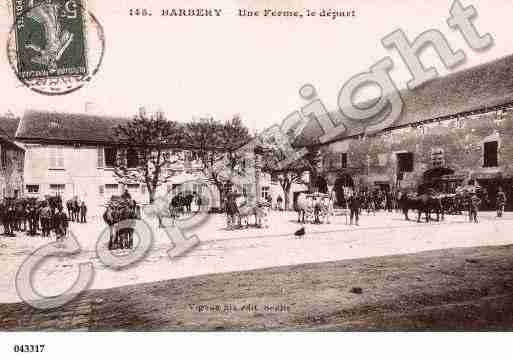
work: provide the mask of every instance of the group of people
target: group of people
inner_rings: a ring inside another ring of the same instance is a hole
[[[43,237],[50,237],[52,230],[55,234],[57,240],[63,240],[68,231],[69,221],[86,222],[87,206],[83,200],[79,206],[80,218],[72,212],[69,216],[65,213],[61,197],[59,196],[46,196],[45,200],[39,200],[35,198],[4,198],[0,203],[0,217],[4,230],[4,236],[16,236],[15,232],[25,232],[30,236],[34,236],[39,235],[40,231]],[[69,201],[78,202],[78,198]]]
[[[483,198],[484,194],[473,191],[451,196],[452,197],[437,194],[432,191],[428,191],[422,195],[418,195],[407,192],[375,191],[373,192],[363,191],[361,192],[353,192],[344,199],[345,202],[343,206],[349,210],[350,224],[359,225],[359,220],[362,210],[367,210],[367,212],[374,212],[380,208],[390,212],[394,210],[401,210],[406,220],[409,220],[408,214],[409,210],[418,210],[418,219],[416,220],[420,221],[422,213],[425,213],[427,223],[431,218],[431,213],[437,213],[437,220],[444,219],[444,214],[467,213],[469,222],[479,223],[479,211],[484,201],[488,200],[488,198]],[[499,187],[495,200],[496,206],[497,217],[502,217],[507,199],[504,190]]]
[[[408,213],[409,209],[417,209],[419,214],[417,219],[420,221],[421,212],[424,211],[426,215],[426,221],[429,221],[431,212],[437,212],[437,218],[444,219],[444,214],[460,214],[467,213],[469,222],[479,223],[478,214],[484,202],[490,202],[487,193],[480,193],[476,190],[472,190],[452,195],[437,194],[433,191],[429,191],[419,196],[415,196],[407,192],[401,194],[399,200],[399,205],[404,215],[406,220],[409,220]],[[505,192],[499,187],[496,197],[495,202],[497,217],[502,217],[507,199]]]
[[[180,192],[171,198],[170,208],[172,212],[172,216],[177,217],[185,213],[191,213],[193,210],[193,204],[197,205],[196,206],[195,210],[200,211],[202,204],[202,198],[195,192],[191,192],[193,193],[188,192],[184,193]]]
[[[376,211],[383,210],[390,212],[398,209],[398,197],[399,193],[396,191],[377,189],[379,190],[367,191],[363,191],[359,194],[359,198],[361,202],[361,206],[369,213],[371,212],[375,213]]]
[[[66,202],[66,206],[68,213],[69,219],[74,222],[85,223],[87,222],[87,206],[85,202],[86,201],[79,201],[78,198],[74,198],[67,201]]]

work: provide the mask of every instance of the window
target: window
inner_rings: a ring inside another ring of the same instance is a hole
[[[105,187],[105,194],[108,196],[119,195],[119,185],[117,184],[106,184]]]
[[[98,168],[102,168],[105,166],[104,149],[103,147],[98,147],[97,150],[97,166]]]
[[[132,193],[139,192],[140,188],[140,184],[127,184],[127,188],[129,191],[129,193]]]
[[[138,158],[138,154],[137,150],[133,149],[128,149],[127,152],[127,167],[130,168],[134,168],[138,167],[139,163]]]
[[[50,184],[50,191],[55,194],[62,194],[65,190],[65,184]]]
[[[409,152],[405,153],[397,153],[398,172],[411,172],[413,171],[414,163],[414,158],[413,153]]]
[[[168,188],[168,192],[171,192],[172,196],[176,196],[179,192],[179,190],[180,184],[172,184],[170,189],[169,185]]]
[[[323,169],[328,170],[333,166],[332,161],[332,154],[327,154],[322,157],[322,165]]]
[[[206,186],[206,184],[197,183],[193,183],[193,192],[194,192],[199,195],[203,193],[204,189]]]
[[[39,190],[40,186],[38,185],[26,185],[27,192],[30,194],[35,194],[39,193]]]
[[[266,199],[270,194],[270,187],[268,186],[263,186],[261,189],[261,194],[263,199]]]
[[[223,189],[224,193],[227,193],[231,191],[232,189],[232,183],[230,182],[225,182],[223,185]]]
[[[105,192],[105,187],[102,185],[100,185],[99,188],[99,192],[100,196],[103,196]]]
[[[498,141],[492,141],[488,142],[484,142],[484,160],[483,167],[494,167],[498,166]]]
[[[254,196],[254,191],[252,191],[252,184],[250,184],[246,183],[242,185],[242,191],[244,196],[250,196],[250,195]]]
[[[104,156],[105,166],[108,167],[114,167],[116,166],[117,158],[117,149],[115,148],[105,148],[104,152]]]
[[[347,153],[341,153],[341,168],[347,168]]]
[[[4,169],[6,168],[8,164],[7,157],[7,151],[5,147],[6,146],[0,146],[1,158],[1,168]]]
[[[64,167],[64,154],[63,147],[50,147],[49,150],[49,168],[52,169],[63,169]]]
[[[23,153],[17,152],[16,155],[16,159],[17,163],[18,171],[22,172],[24,169],[24,160]]]

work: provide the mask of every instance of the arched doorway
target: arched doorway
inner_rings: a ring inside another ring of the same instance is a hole
[[[354,188],[354,183],[352,178],[349,174],[345,173],[341,173],[343,174],[339,174],[335,182],[333,190],[334,190],[336,199],[336,205],[340,206],[344,206],[345,204],[345,194],[344,189],[347,188]]]

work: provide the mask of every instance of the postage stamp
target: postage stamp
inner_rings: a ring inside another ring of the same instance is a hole
[[[85,52],[85,43],[83,10],[80,0],[71,0],[61,1],[57,0],[40,2],[13,0],[16,20],[15,26],[18,64],[18,74],[25,79],[76,74],[83,75],[87,73],[87,66]]]
[[[19,80],[34,91],[49,95],[64,94],[77,90],[90,80],[99,69],[103,55],[105,45],[103,31],[101,26],[93,15],[86,10],[83,0],[11,0],[14,21],[8,41],[8,52],[10,64]]]

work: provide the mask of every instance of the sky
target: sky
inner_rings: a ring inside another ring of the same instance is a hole
[[[5,44],[13,21],[7,1],[0,2],[0,95],[0,114],[9,111],[19,114],[28,109],[74,112],[84,112],[86,103],[93,103],[96,114],[133,116],[140,106],[163,110],[170,120],[187,121],[195,117],[210,116],[223,121],[238,113],[250,129],[261,130],[281,121],[289,114],[305,105],[298,93],[303,84],[312,84],[328,109],[336,109],[338,94],[344,83],[356,74],[366,71],[383,57],[390,56],[395,63],[391,75],[398,88],[403,88],[411,76],[396,50],[384,49],[380,39],[397,29],[402,29],[411,40],[426,30],[437,29],[445,35],[454,50],[463,49],[467,59],[465,63],[449,71],[445,69],[435,53],[429,47],[420,56],[426,66],[434,65],[441,75],[478,65],[513,53],[509,22],[513,17],[512,0],[461,0],[464,6],[474,5],[479,14],[473,21],[480,34],[491,33],[495,44],[486,51],[476,52],[469,48],[460,33],[449,28],[446,22],[452,1],[377,0],[322,0],[318,1],[296,0],[165,1],[121,0],[116,1],[88,0],[87,7],[96,17],[103,28],[106,38],[105,56],[98,74],[85,88],[64,96],[47,96],[35,93],[19,82],[8,63]],[[289,18],[237,17],[238,9],[256,10],[266,8],[281,10],[332,9],[346,11],[355,10],[357,17],[333,19],[317,17]],[[199,17],[159,17],[160,10],[172,8],[222,8],[223,16],[217,18]],[[153,13],[152,17],[137,17],[128,15],[131,8],[147,8]],[[356,100],[379,94],[375,88],[358,94]]]

